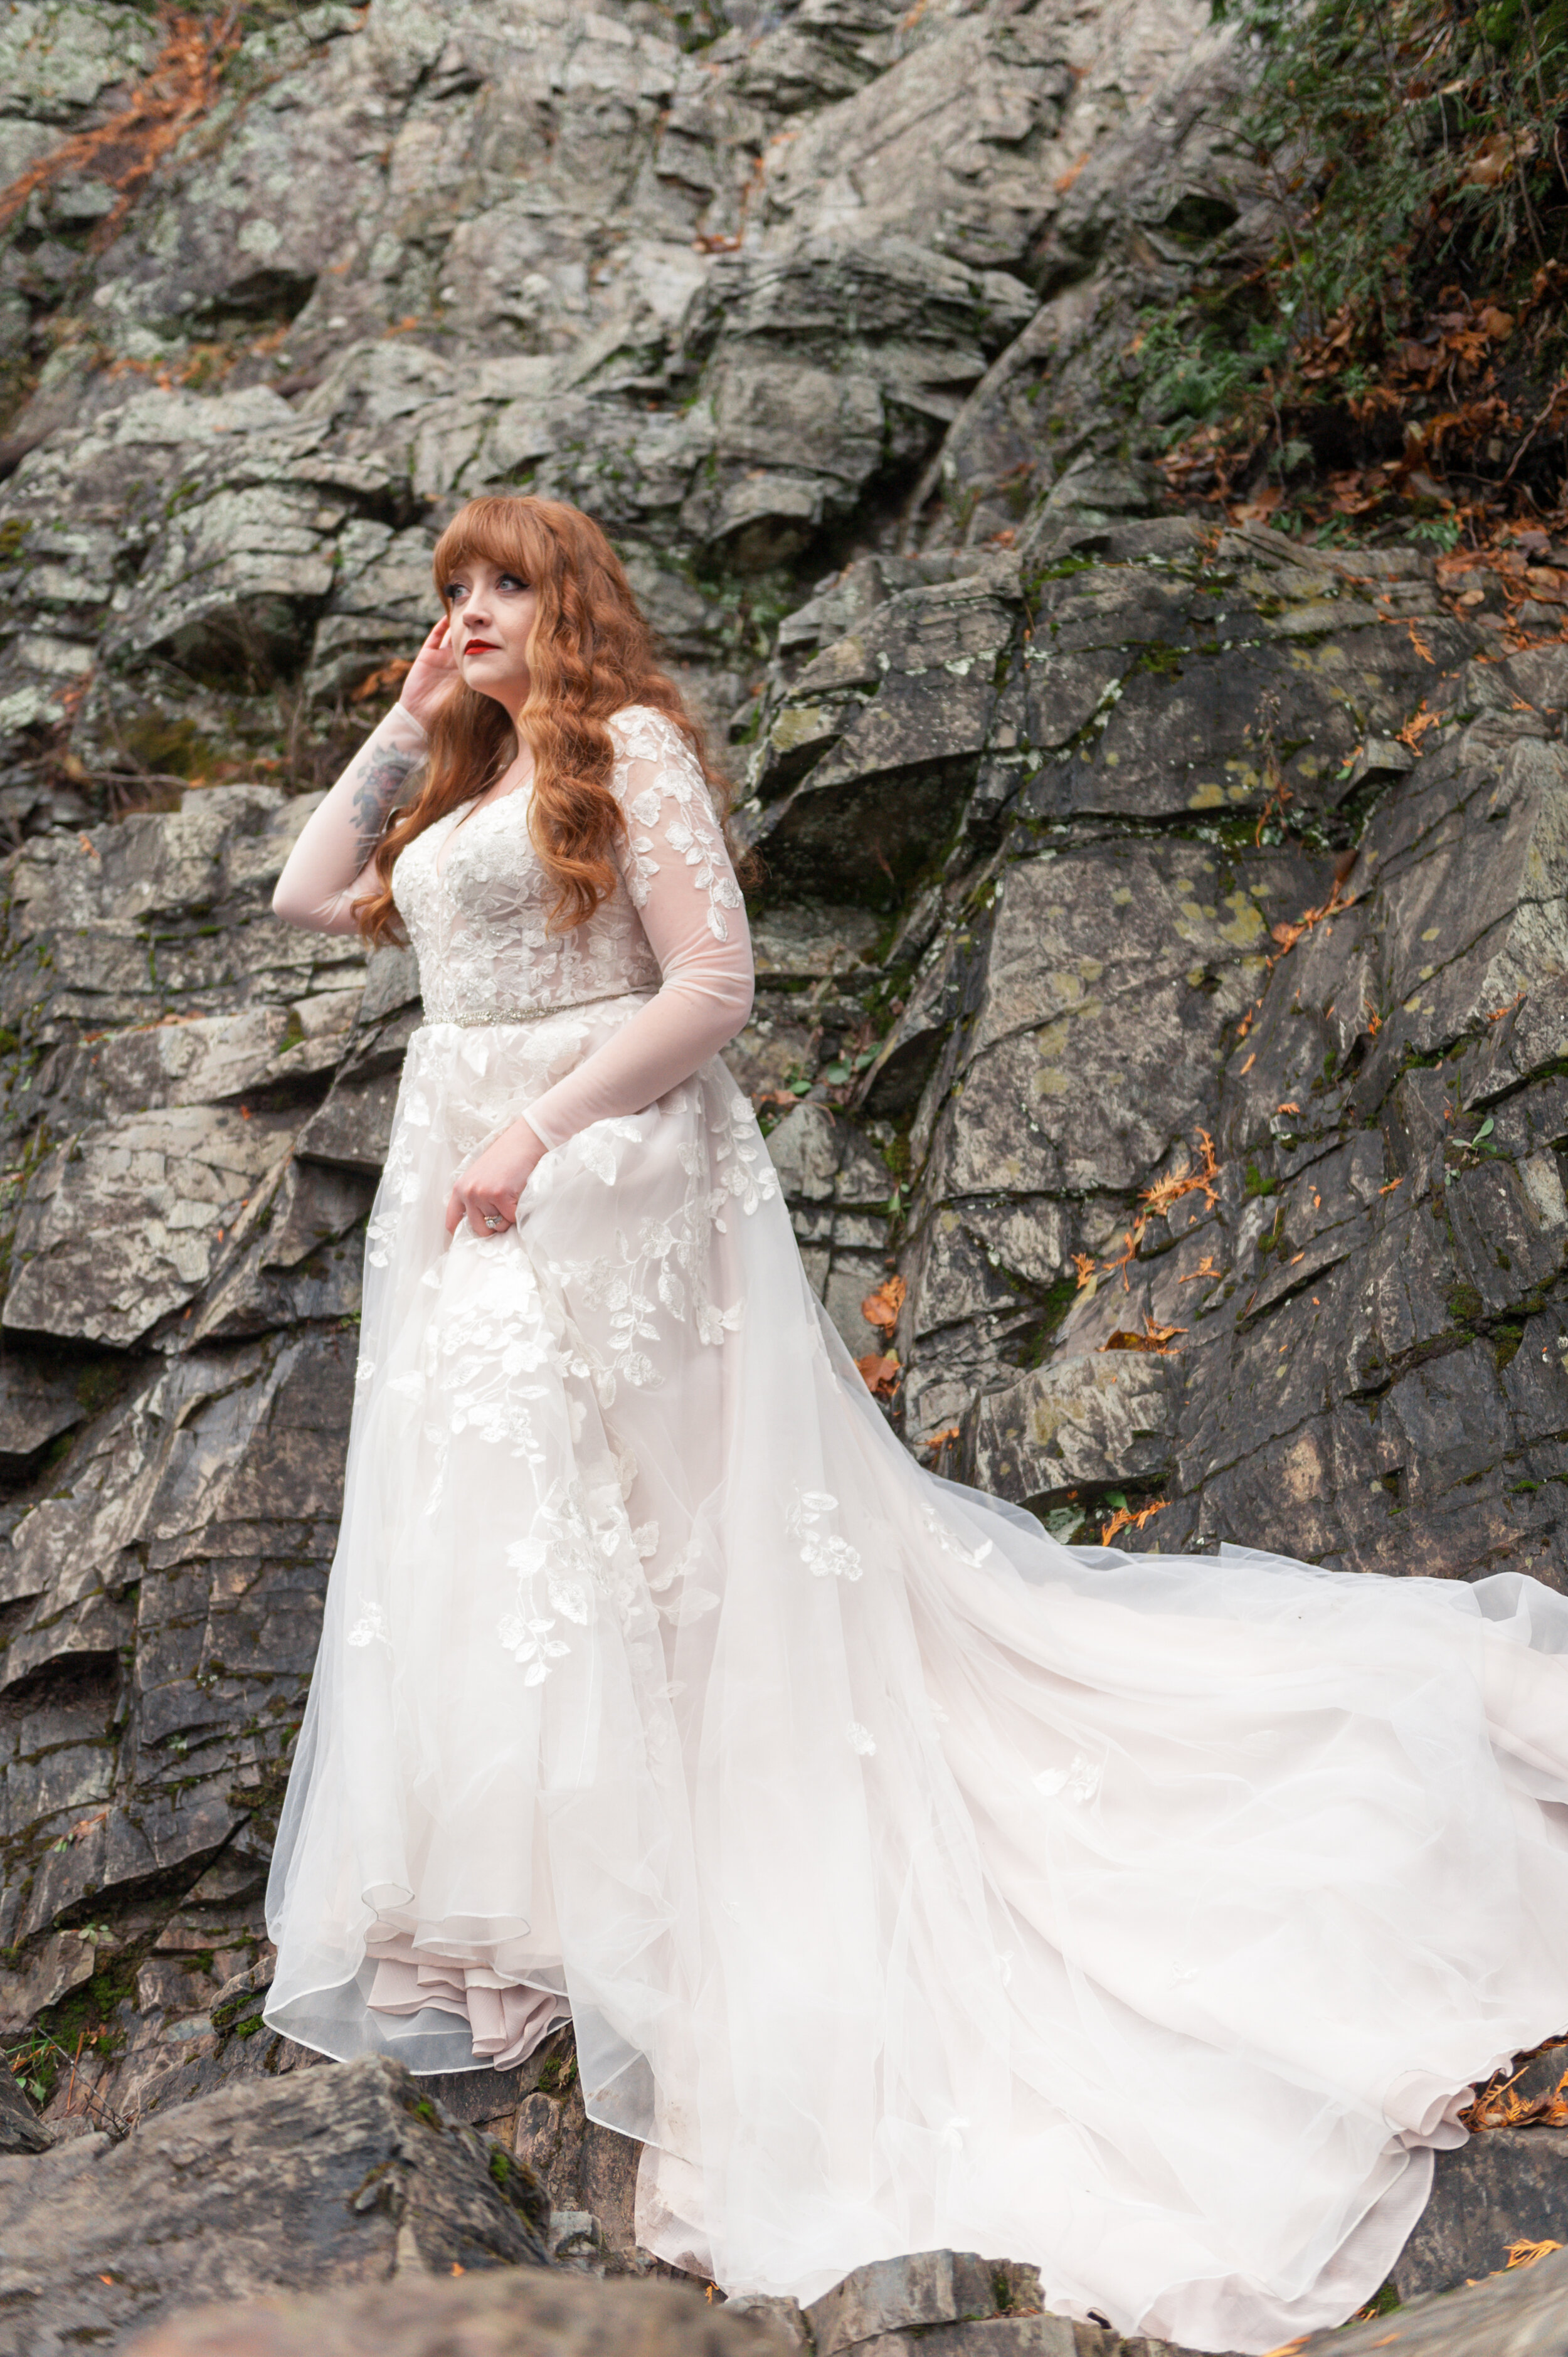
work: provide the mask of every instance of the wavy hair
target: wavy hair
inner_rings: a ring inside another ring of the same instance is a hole
[[[390,886],[393,865],[405,845],[446,813],[484,794],[517,755],[521,736],[535,757],[527,823],[535,850],[555,892],[546,922],[553,932],[568,931],[589,918],[618,882],[614,854],[626,825],[610,781],[615,749],[607,721],[628,704],[651,706],[682,732],[706,778],[721,823],[726,820],[731,792],[675,683],[657,664],[654,640],[621,565],[599,526],[567,503],[519,495],[479,497],[466,503],[443,533],[434,553],[435,585],[445,607],[446,584],[464,563],[481,557],[536,588],[539,609],[526,649],[531,685],[516,727],[499,702],[458,682],[430,724],[425,777],[413,803],[391,817],[373,856],[381,888],[356,904],[359,929],[373,942],[403,936]]]

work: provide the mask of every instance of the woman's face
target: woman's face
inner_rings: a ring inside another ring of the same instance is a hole
[[[484,558],[475,557],[458,565],[443,587],[450,627],[450,646],[466,685],[499,701],[515,719],[529,692],[529,673],[526,650],[538,611],[538,595],[532,585]]]

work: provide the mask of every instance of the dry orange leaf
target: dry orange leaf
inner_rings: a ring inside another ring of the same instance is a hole
[[[918,1445],[923,1451],[933,1454],[939,1451],[946,1444],[960,1437],[961,1426],[954,1424],[928,1436]]]
[[[412,659],[396,658],[374,670],[351,691],[349,702],[357,704],[398,684],[413,668]]]
[[[95,228],[91,243],[100,252],[117,231],[131,203],[161,158],[215,102],[220,93],[223,67],[239,39],[238,10],[211,22],[166,7],[158,12],[166,44],[145,79],[134,88],[125,106],[93,129],[70,136],[27,167],[0,193],[0,227],[13,220],[35,191],[63,178],[86,174],[114,188],[118,199]]]
[[[881,1399],[891,1399],[896,1392],[901,1370],[897,1355],[870,1353],[857,1358],[855,1363],[859,1372],[875,1397]]]
[[[896,1329],[900,1310],[908,1294],[907,1281],[902,1275],[893,1275],[861,1303],[862,1315],[869,1325],[880,1331],[890,1333]]]
[[[1187,1328],[1175,1325],[1158,1326],[1150,1316],[1145,1315],[1144,1332],[1130,1329],[1115,1329],[1100,1348],[1100,1351],[1130,1351],[1165,1354],[1175,1349],[1174,1337],[1186,1333]]]
[[[1215,1263],[1211,1255],[1205,1255],[1195,1270],[1178,1280],[1180,1284],[1207,1280],[1211,1281],[1219,1280],[1223,1273]]]
[[[1140,1530],[1160,1512],[1164,1510],[1168,1501],[1161,1500],[1136,1513],[1124,1507],[1114,1510],[1109,1521],[1102,1526],[1100,1544],[1108,1547],[1122,1530],[1131,1528]]]

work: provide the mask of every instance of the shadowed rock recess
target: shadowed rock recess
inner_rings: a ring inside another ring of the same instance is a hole
[[[568,2035],[517,2072],[444,2082],[417,2099],[381,2068],[292,2078],[311,2058],[264,2030],[263,1880],[333,1548],[356,1348],[361,1242],[417,990],[410,957],[283,931],[267,904],[290,842],[428,624],[433,538],[471,491],[531,486],[600,515],[741,785],[740,829],[762,854],[757,1014],[729,1060],[764,1114],[811,1281],[923,1459],[1026,1505],[1055,1534],[1168,1550],[1237,1539],[1348,1569],[1466,1578],[1509,1566],[1568,1586],[1568,645],[1450,606],[1414,545],[1320,546],[1171,511],[1125,360],[1142,310],[1268,254],[1281,224],[1233,121],[1245,63],[1197,0],[786,0],[786,5],[392,0],[166,23],[99,0],[12,0],[0,23],[1,376],[8,406],[0,477],[0,2032],[17,2068],[0,2114],[0,2352],[107,2345],[180,2304],[332,2276],[309,2185],[393,2183],[344,2273],[514,2263],[545,2230],[497,2195],[510,2154],[555,2206],[542,2247],[587,2273],[635,2269],[631,2147],[584,2121]],[[929,2254],[754,2327],[781,2347],[1108,2357],[1115,2337],[1035,2315],[1026,2269]],[[1408,2299],[1502,2267],[1520,2242],[1568,2241],[1568,2104],[1550,2094],[1450,2158],[1396,2287]],[[188,2164],[225,2137],[257,2266],[199,2257],[210,2218],[122,2299],[113,2233],[182,2202]],[[1508,2279],[1509,2348],[1566,2348],[1546,2276]],[[305,2143],[333,2130],[285,2196],[255,2157]]]

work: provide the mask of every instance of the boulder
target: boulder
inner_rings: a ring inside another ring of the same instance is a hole
[[[522,2167],[443,2111],[402,2067],[380,2058],[219,2091],[137,2126],[118,2144],[101,2132],[78,2136],[34,2158],[0,2158],[0,2257],[7,2287],[0,2350],[41,2357],[81,2344],[120,2345],[136,2328],[214,2297],[232,2300],[279,2287],[305,2291],[376,2283],[387,2277],[545,2266],[548,2204]]]
[[[708,2306],[698,2291],[662,2283],[598,2283],[571,2275],[542,2276],[510,2271],[438,2284],[400,2277],[394,2285],[334,2292],[329,2298],[277,2297],[188,2312],[139,2334],[125,2346],[136,2357],[781,2357],[790,2345],[758,2317]]]
[[[1400,2357],[1561,2357],[1568,2348],[1568,2253],[1546,2255],[1537,2264],[1498,2274],[1442,2297],[1429,2296],[1339,2331],[1314,2334],[1298,2343],[1297,2357],[1370,2357],[1374,2352],[1393,2351]]]
[[[1537,2244],[1568,2244],[1568,2133],[1548,2126],[1495,2128],[1474,2136],[1460,2148],[1437,2155],[1433,2196],[1393,2269],[1393,2282],[1402,2300],[1410,2301],[1501,2272]]]

